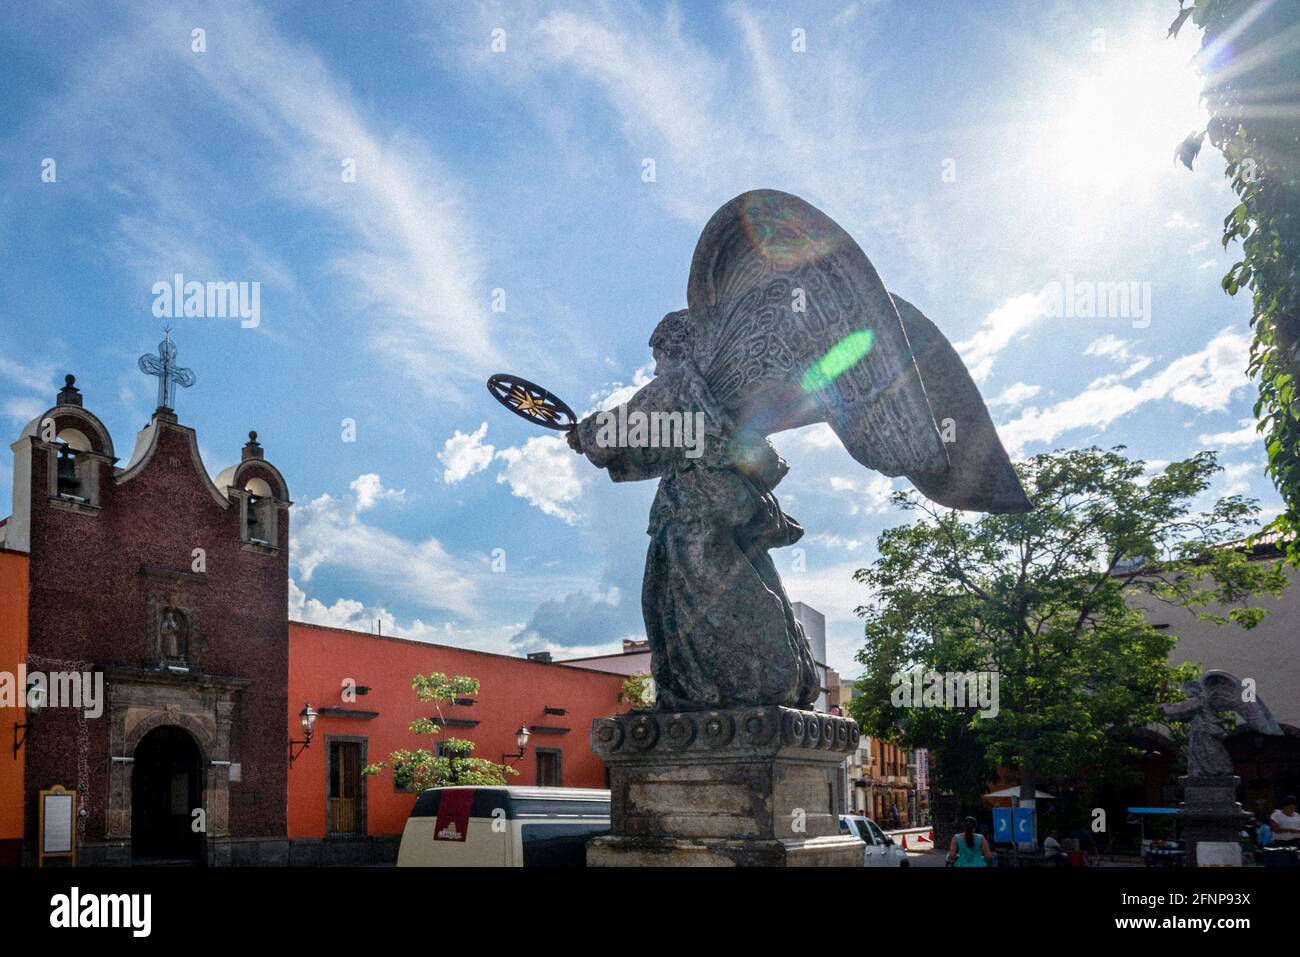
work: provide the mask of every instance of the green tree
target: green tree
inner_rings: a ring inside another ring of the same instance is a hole
[[[518,773],[514,768],[472,756],[475,744],[465,739],[445,738],[437,752],[419,748],[412,750],[396,750],[390,753],[388,761],[368,765],[362,772],[368,776],[377,775],[390,765],[395,785],[403,789],[421,791],[427,788],[454,785],[504,785],[507,777]],[[445,721],[441,712],[441,703],[450,703],[460,697],[477,695],[480,687],[479,680],[465,676],[450,676],[440,673],[413,676],[412,686],[419,700],[433,703],[436,717],[415,719],[408,727],[416,735],[440,735]]]
[[[857,610],[865,620],[866,645],[856,657],[866,668],[849,707],[866,732],[935,751],[939,785],[973,799],[998,765],[1019,769],[1023,797],[1030,797],[1039,783],[1093,768],[1100,784],[1132,753],[1125,736],[1157,718],[1156,701],[1173,698],[1192,669],[1167,663],[1177,637],[1157,629],[1129,603],[1139,592],[1217,622],[1252,628],[1264,614],[1247,603],[1256,593],[1280,593],[1286,579],[1276,563],[1250,562],[1240,548],[1220,546],[1246,536],[1258,511],[1254,502],[1235,495],[1217,500],[1206,512],[1193,511],[1218,467],[1214,453],[1205,451],[1148,476],[1144,462],[1124,457],[1122,447],[1041,454],[1016,467],[1035,509],[1025,514],[977,516],[939,508],[913,491],[896,493],[894,502],[920,519],[881,533],[878,561],[854,576],[870,590],[870,602]],[[919,669],[927,673],[985,672],[997,679],[998,712],[984,716],[972,708],[914,707],[901,697],[899,676]]]
[[[1189,18],[1202,32],[1201,62],[1206,78],[1204,97],[1211,117],[1205,130],[1192,133],[1179,148],[1178,156],[1190,168],[1206,137],[1226,158],[1226,173],[1239,202],[1225,217],[1221,244],[1240,241],[1241,257],[1221,280],[1224,290],[1233,297],[1243,290],[1251,292],[1253,339],[1249,371],[1260,382],[1255,414],[1267,447],[1269,473],[1284,500],[1285,510],[1269,528],[1289,538],[1290,559],[1300,564],[1300,559],[1300,451],[1300,182],[1296,179],[1300,157],[1300,117],[1296,93],[1297,39],[1300,35],[1300,4],[1290,0],[1197,0],[1189,6],[1182,0],[1169,33],[1175,36]]]
[[[653,677],[647,672],[639,672],[627,677],[620,687],[619,702],[628,703],[634,708],[652,708],[654,704],[654,686]]]

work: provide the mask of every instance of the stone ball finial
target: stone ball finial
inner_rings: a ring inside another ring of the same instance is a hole
[[[248,434],[250,442],[257,442],[258,437],[258,433],[256,431],[250,430]]]
[[[65,384],[57,394],[56,401],[58,405],[77,406],[82,406],[82,398],[79,391],[75,386],[75,376],[68,373],[65,377]]]

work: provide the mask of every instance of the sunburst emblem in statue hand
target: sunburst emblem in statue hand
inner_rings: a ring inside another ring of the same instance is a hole
[[[561,431],[571,431],[578,421],[575,413],[565,402],[547,390],[525,379],[507,374],[496,374],[487,379],[487,387],[495,398],[514,413],[537,425]]]

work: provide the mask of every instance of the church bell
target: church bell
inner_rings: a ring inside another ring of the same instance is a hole
[[[57,486],[59,494],[76,492],[79,484],[76,472],[76,462],[75,455],[69,447],[65,445],[59,449],[57,467]]]

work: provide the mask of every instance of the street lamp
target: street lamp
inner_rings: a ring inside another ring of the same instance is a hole
[[[28,689],[27,695],[26,722],[15,722],[13,732],[13,755],[16,760],[19,751],[25,742],[28,733],[35,723],[36,718],[44,703],[44,691],[39,685]]]
[[[311,743],[315,724],[318,714],[308,701],[299,715],[302,728],[305,736],[304,740],[298,741],[290,738],[288,743],[289,751],[289,762],[290,768],[296,757],[300,755]],[[295,752],[294,745],[302,745]]]
[[[518,753],[513,755],[507,754],[502,755],[501,764],[512,764],[520,760],[525,756],[527,744],[530,736],[530,732],[529,728],[525,726],[521,726],[516,735],[516,741],[518,749]]]

